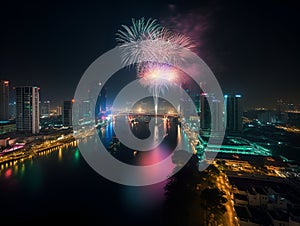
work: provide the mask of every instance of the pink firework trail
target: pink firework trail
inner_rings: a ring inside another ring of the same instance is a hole
[[[164,92],[165,88],[166,90],[170,84],[175,84],[179,82],[179,77],[180,73],[179,72],[176,68],[166,64],[150,63],[146,64],[148,65],[144,65],[143,70],[139,75],[140,80],[139,80],[142,86],[147,87],[152,91],[154,99],[155,114],[157,114],[158,110],[158,102],[159,94],[160,92]]]

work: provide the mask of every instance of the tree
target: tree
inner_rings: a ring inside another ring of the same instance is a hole
[[[214,176],[218,176],[220,174],[220,170],[214,165],[212,164],[207,168],[209,172],[213,174]]]
[[[206,212],[205,216],[206,218],[206,224],[211,218],[214,220],[219,220],[223,215],[226,211],[226,208],[224,204],[228,201],[227,200],[224,196],[225,196],[225,193],[217,188],[209,189],[211,188],[206,188],[201,192],[200,196],[201,204],[202,208],[204,208]]]
[[[165,214],[164,225],[170,225],[174,226],[179,225],[188,225],[193,214],[192,210],[195,200],[196,196],[196,192],[195,188],[201,177],[196,165],[197,161],[197,157],[193,155],[190,160],[185,166],[169,179],[167,184],[165,187],[166,200],[165,205]],[[183,154],[178,152],[177,156],[173,156],[175,160],[180,160],[179,154]]]

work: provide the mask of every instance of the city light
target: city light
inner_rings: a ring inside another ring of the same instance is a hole
[[[300,121],[298,47],[300,36],[297,32],[299,5],[296,1],[250,1],[246,3],[228,4],[218,0],[207,4],[200,1],[169,1],[104,4],[100,1],[87,4],[61,4],[58,9],[46,2],[2,5],[2,37],[0,92],[0,184],[1,216],[3,224],[67,222],[74,225],[81,224],[116,225],[194,225],[227,226],[254,225],[300,225]],[[142,14],[149,16],[159,15],[159,19],[143,17],[127,19]],[[203,57],[204,67],[196,67],[198,56]],[[163,180],[153,185],[152,179],[165,174]],[[168,167],[162,167],[158,170],[148,170],[163,163],[167,163]],[[82,92],[74,92],[77,83],[84,88]],[[107,173],[114,173],[116,180],[112,183]],[[211,85],[216,81],[220,94]],[[131,182],[141,178],[142,184]],[[113,160],[120,165],[116,166],[108,160]],[[132,88],[136,81],[139,89]],[[188,162],[181,160],[189,156]],[[207,78],[216,73],[212,80]],[[139,93],[149,95],[139,97]],[[95,56],[100,57],[92,63]],[[118,53],[115,57],[109,53]]]

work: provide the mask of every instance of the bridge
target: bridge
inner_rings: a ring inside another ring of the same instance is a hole
[[[112,116],[114,117],[129,116],[137,117],[141,117],[145,116],[146,117],[179,117],[179,114],[177,113],[170,112],[166,113],[162,113],[156,114],[153,112],[136,112],[128,111],[130,112],[125,112],[121,111],[123,112],[114,112]]]

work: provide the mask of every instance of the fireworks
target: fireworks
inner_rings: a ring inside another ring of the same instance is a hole
[[[133,64],[139,61],[149,60],[149,54],[146,53],[148,48],[142,49],[142,42],[146,40],[157,40],[161,33],[162,27],[158,24],[156,20],[152,19],[148,19],[145,23],[144,17],[139,20],[132,19],[132,26],[129,27],[125,25],[122,25],[125,31],[119,30],[116,35],[117,36],[116,40],[121,48],[122,54],[122,61],[124,65]]]
[[[140,81],[141,85],[142,85],[149,88],[149,89],[154,90],[156,87],[160,90],[164,90],[162,89],[167,88],[170,83],[178,83],[179,79],[179,73],[177,69],[169,65],[165,64],[152,63],[148,63],[146,67],[143,68],[143,72],[139,74]]]
[[[191,50],[195,47],[192,40],[187,36],[173,32],[159,25],[156,20],[150,19],[146,20],[143,18],[139,20],[132,19],[132,26],[121,25],[125,31],[119,30],[116,35],[116,39],[121,49],[121,58],[124,65],[130,65],[135,64],[138,77],[140,78],[140,82],[143,86],[147,86],[153,93],[155,105],[155,111],[157,114],[157,107],[159,92],[163,91],[168,88],[169,85],[176,84],[179,80],[179,75],[178,70],[174,67],[185,61],[185,57],[182,53],[182,47]],[[163,63],[161,62],[167,62],[170,64]]]
[[[120,44],[124,44],[128,43],[141,41],[143,40],[156,39],[159,35],[162,28],[157,22],[155,19],[148,19],[146,23],[144,17],[139,20],[132,19],[132,26],[129,27],[125,25],[121,25],[125,30],[126,31],[118,30],[116,41],[117,40]]]
[[[145,22],[145,18],[138,20],[132,19],[132,26],[129,27],[125,25],[121,25],[126,31],[118,30],[116,36],[118,37],[116,39],[118,43],[121,50],[122,54],[121,58],[124,65],[129,65],[134,64],[138,62],[143,62],[138,65],[137,69],[138,73],[141,71],[141,68],[145,62],[162,62],[160,61],[168,62],[175,66],[184,60],[181,49],[186,48],[190,50],[194,50],[195,46],[190,38],[182,34],[175,33],[165,28],[158,24],[156,20],[150,19]]]

